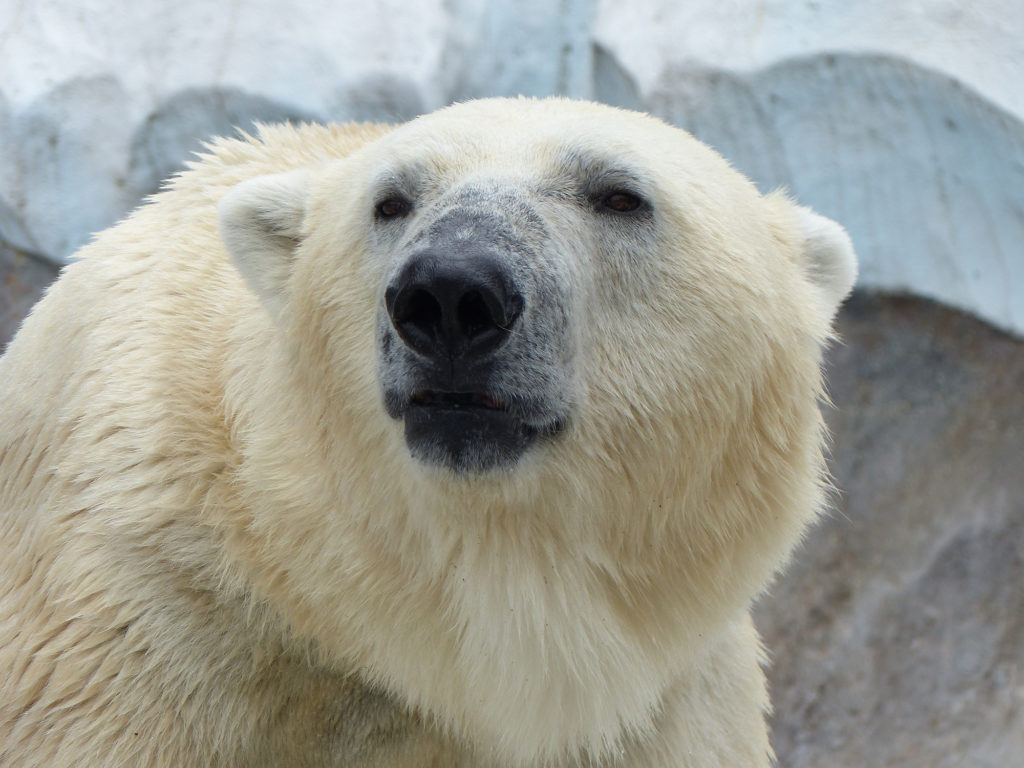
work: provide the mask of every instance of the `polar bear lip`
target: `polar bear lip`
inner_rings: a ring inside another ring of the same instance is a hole
[[[502,401],[488,395],[420,391],[413,396],[403,414],[406,444],[414,457],[428,464],[446,467],[458,473],[474,473],[514,466],[539,435],[537,430],[530,427],[519,417],[502,406]]]
[[[505,401],[493,395],[475,392],[447,392],[432,390],[421,390],[414,393],[410,399],[410,405],[458,409],[463,408],[480,408],[498,411],[507,411],[508,407]]]

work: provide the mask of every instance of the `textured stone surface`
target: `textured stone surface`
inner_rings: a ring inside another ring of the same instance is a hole
[[[0,0],[0,241],[63,262],[94,232],[112,224],[182,164],[205,138],[264,120],[404,120],[453,100],[492,95],[568,94],[651,111],[698,134],[766,189],[782,186],[850,229],[862,263],[862,286],[929,296],[976,313],[999,326],[1024,334],[1024,47],[1024,4],[1017,0],[868,0],[848,4],[785,0],[605,1],[378,0],[309,0],[296,4],[256,0],[239,5],[147,0]]]
[[[13,336],[22,320],[27,314],[46,286],[55,278],[57,270],[51,263],[28,254],[14,250],[0,242],[0,354],[5,347],[8,340]]]
[[[844,342],[830,353],[830,391],[836,406],[829,419],[835,442],[833,467],[841,492],[835,512],[814,529],[787,572],[760,606],[758,621],[774,659],[770,676],[776,713],[773,738],[782,765],[790,768],[886,766],[890,768],[1007,768],[1024,762],[1024,344],[973,319],[922,300],[858,296],[841,312],[839,326]]]

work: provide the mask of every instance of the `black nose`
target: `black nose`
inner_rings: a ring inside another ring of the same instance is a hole
[[[505,266],[495,257],[487,253],[453,254],[428,249],[413,256],[385,292],[385,305],[396,332],[410,348],[425,356],[447,360],[481,356],[499,347],[507,338],[513,325],[523,310],[523,300]]]

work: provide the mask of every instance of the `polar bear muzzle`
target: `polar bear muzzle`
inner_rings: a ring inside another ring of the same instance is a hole
[[[558,287],[538,269],[546,237],[539,219],[521,199],[508,206],[510,190],[472,188],[459,191],[424,217],[419,229],[408,234],[385,288],[381,324],[380,374],[386,409],[393,418],[404,421],[406,445],[417,460],[463,473],[512,467],[536,439],[560,433],[566,420],[559,403],[564,399],[531,386],[538,381],[561,381],[563,375],[555,361],[564,360],[565,332],[556,318],[562,316]]]
[[[457,469],[481,469],[515,460],[536,434],[510,412],[505,401],[491,391],[488,361],[507,340],[523,309],[523,299],[504,264],[476,241],[463,241],[443,250],[432,248],[413,254],[385,293],[386,308],[394,330],[405,345],[423,359],[420,376],[424,387],[414,391],[404,410],[405,438],[414,456],[432,462],[439,462]],[[455,367],[471,370],[469,376],[456,376]]]

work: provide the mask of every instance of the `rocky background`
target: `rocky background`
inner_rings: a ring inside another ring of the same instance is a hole
[[[453,100],[490,95],[570,95],[651,111],[710,142],[765,190],[786,186],[798,199],[848,226],[862,261],[860,288],[838,317],[843,341],[829,352],[833,468],[841,494],[757,611],[773,657],[774,741],[782,766],[1024,767],[1024,315],[1024,5],[1017,0],[862,0],[638,0],[628,3],[593,0],[376,0],[254,0],[213,5],[199,0],[0,0],[0,346],[57,270],[92,233],[113,224],[214,135],[275,120],[404,120]]]
[[[837,318],[842,341],[829,354],[829,389],[834,405],[827,414],[834,441],[832,468],[840,490],[834,509],[812,532],[787,571],[758,607],[757,620],[773,659],[770,676],[775,709],[773,739],[782,766],[794,768],[1017,768],[1024,765],[1024,376],[1024,343],[970,316],[922,299],[857,293]]]

